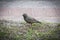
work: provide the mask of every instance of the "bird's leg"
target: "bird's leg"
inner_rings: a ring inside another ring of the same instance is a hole
[[[31,23],[30,26],[31,28]]]
[[[31,25],[32,27],[32,22]]]
[[[33,26],[31,22],[31,28],[33,31]]]

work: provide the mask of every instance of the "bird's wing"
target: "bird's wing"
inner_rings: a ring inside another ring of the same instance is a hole
[[[39,22],[37,20],[31,17],[27,17],[27,20],[30,22],[34,22],[32,23]]]

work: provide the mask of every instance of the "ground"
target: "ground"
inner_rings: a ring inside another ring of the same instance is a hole
[[[4,20],[0,20],[0,40],[60,40],[59,36],[60,38],[60,23],[54,23],[42,22],[41,24],[39,23],[34,23],[31,25],[27,23],[23,22],[17,22]]]

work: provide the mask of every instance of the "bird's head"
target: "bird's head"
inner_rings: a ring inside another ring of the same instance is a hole
[[[27,15],[25,12],[23,15],[24,18],[28,16]]]

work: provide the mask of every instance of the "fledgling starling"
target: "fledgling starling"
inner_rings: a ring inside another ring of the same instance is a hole
[[[28,15],[24,13],[23,16],[24,20],[28,23],[30,24],[35,23],[42,23],[33,18],[28,16]]]

